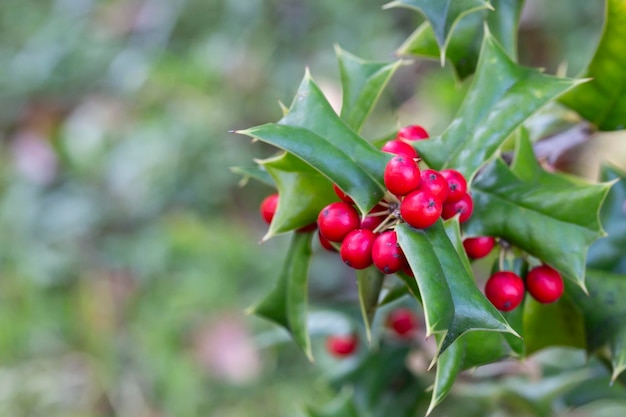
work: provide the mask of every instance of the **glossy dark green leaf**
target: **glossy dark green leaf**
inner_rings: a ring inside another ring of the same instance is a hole
[[[603,167],[601,173],[601,177],[603,181],[612,181],[619,180],[611,189],[602,208],[600,217],[604,228],[607,232],[608,236],[595,242],[589,249],[587,264],[589,268],[626,274],[626,174],[619,172],[617,169],[609,167]]]
[[[437,364],[436,378],[430,403],[427,415],[439,404],[443,401],[450,391],[458,374],[462,371],[474,367],[495,362],[505,357],[509,354],[509,347],[502,334],[494,332],[478,331],[464,334],[460,337],[444,352],[439,357]]]
[[[545,104],[576,84],[577,80],[565,79],[543,74],[536,69],[521,67],[513,62],[491,34],[487,33],[484,38],[475,78],[454,120],[441,136],[425,141],[419,141],[414,145],[428,165],[436,169],[449,168],[457,169],[469,179],[487,161],[494,157],[502,143],[530,116]]]
[[[274,288],[257,304],[248,310],[249,312],[272,321],[282,326],[290,332],[294,340],[312,361],[312,355],[310,341],[307,325],[308,285],[308,270],[312,253],[311,248],[311,241],[312,233],[294,233],[278,280]]]
[[[319,88],[307,72],[288,113],[277,123],[267,124],[236,132],[256,138],[290,152],[310,165],[350,195],[361,210],[366,212],[379,202],[385,192],[382,180],[385,166],[391,156],[382,152],[357,134],[337,116]]]
[[[267,171],[263,169],[260,166],[256,165],[254,166],[239,166],[230,168],[232,172],[238,174],[242,176],[242,180],[240,183],[241,186],[245,185],[250,178],[252,178],[262,183],[271,187],[275,187],[274,181]]]
[[[342,86],[342,100],[341,117],[354,131],[359,132],[364,122],[376,103],[380,95],[395,71],[401,64],[401,60],[392,63],[365,61],[351,54],[336,46],[336,52],[339,63]]]
[[[366,269],[357,271],[357,279],[359,300],[360,308],[366,330],[366,335],[369,342],[371,342],[371,325],[376,312],[384,278],[384,275],[374,267],[371,267]]]
[[[423,14],[430,24],[441,53],[442,61],[452,32],[460,19],[469,14],[482,10],[491,8],[488,2],[481,0],[443,0],[439,1],[419,0],[396,0],[384,6],[384,8],[403,7],[415,10]]]
[[[451,63],[458,77],[463,79],[474,73],[477,64],[483,37],[484,25],[488,26],[490,31],[510,57],[516,60],[517,54],[517,30],[524,0],[492,0],[491,4],[495,10],[472,13],[460,19],[450,39],[446,52],[446,60]],[[436,59],[440,58],[439,46],[431,25],[426,21],[411,35],[397,51],[398,55],[416,55]]]
[[[316,406],[307,407],[306,413],[308,417],[359,417],[359,413],[357,408],[352,399],[354,394],[352,389],[344,388],[332,401],[321,406],[315,405]]]
[[[526,136],[522,135],[519,140],[515,160],[511,169],[500,159],[488,164],[472,184],[471,191],[474,202],[474,213],[465,226],[466,232],[471,235],[498,236],[540,259],[558,270],[567,277],[584,286],[585,260],[588,246],[604,234],[598,218],[600,208],[611,184],[591,184],[577,178],[549,173],[541,169],[534,158],[532,147]]]
[[[272,177],[279,191],[279,201],[276,212],[273,218],[268,231],[264,238],[266,240],[275,235],[304,227],[316,222],[320,210],[330,203],[338,199],[329,180],[303,161],[288,153],[283,154],[270,159],[258,161]]]
[[[587,287],[589,295],[584,294],[581,290],[572,286],[567,288],[572,297],[573,301],[582,311],[584,317],[587,340],[587,349],[592,352],[605,347],[610,349],[613,368],[613,381],[626,369],[626,333],[624,323],[626,316],[626,304],[623,300],[626,296],[626,275],[592,270],[587,270]]]
[[[602,130],[616,130],[626,128],[626,50],[623,45],[626,38],[626,0],[607,0],[606,7],[604,32],[594,56],[584,74],[594,80],[578,87],[562,97],[560,102],[577,111],[581,116],[597,125]]]
[[[399,243],[415,276],[415,281],[420,291],[427,327],[427,334],[445,335],[440,341],[440,352],[444,352],[452,343],[464,333],[479,330],[487,330],[501,332],[514,332],[500,314],[478,289],[468,268],[467,260],[463,261],[447,234],[443,222],[439,221],[428,229],[417,230],[404,223],[396,228]]]
[[[583,317],[574,304],[566,297],[562,297],[556,302],[549,304],[542,304],[534,300],[531,296],[527,296],[523,310],[523,335],[527,356],[546,347],[556,346],[567,347],[584,348],[586,344]]]

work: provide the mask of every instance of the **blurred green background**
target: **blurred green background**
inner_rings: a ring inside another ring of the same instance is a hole
[[[330,98],[340,99],[333,43],[365,59],[387,60],[421,20],[409,10],[381,11],[384,1],[283,0],[2,0],[0,8],[0,416],[230,416],[297,416],[300,405],[328,398],[332,393],[319,377],[319,369],[309,364],[280,330],[242,312],[273,284],[287,240],[283,236],[258,246],[265,227],[257,213],[258,202],[273,190],[252,182],[242,189],[228,167],[249,164],[252,158],[270,155],[273,150],[227,132],[280,118],[279,99],[288,104],[307,65]],[[553,71],[566,60],[571,74],[584,67],[601,32],[602,2],[529,2],[522,27],[521,60]],[[442,131],[461,99],[464,85],[456,82],[451,71],[421,60],[400,70],[365,128],[366,137],[385,134],[404,123],[420,122],[437,134]],[[353,306],[353,277],[333,258],[323,257],[313,266],[312,293],[323,305]]]

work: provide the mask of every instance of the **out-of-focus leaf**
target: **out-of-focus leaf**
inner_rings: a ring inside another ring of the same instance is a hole
[[[472,13],[462,18],[458,23],[450,39],[446,52],[446,58],[452,65],[458,77],[463,79],[474,73],[477,64],[483,37],[484,25],[486,23],[494,37],[502,46],[509,56],[515,60],[517,56],[517,33],[520,15],[524,0],[492,0],[491,4],[495,10]],[[398,55],[416,55],[436,59],[440,59],[440,53],[436,38],[430,23],[425,22],[411,35],[397,51]]]
[[[441,136],[425,141],[419,141],[414,145],[428,165],[436,169],[449,168],[457,169],[470,179],[479,168],[494,156],[504,141],[530,116],[548,102],[575,85],[579,81],[546,75],[535,69],[522,67],[512,61],[490,33],[485,33],[475,78],[454,120]]]
[[[511,169],[500,159],[489,164],[477,177],[472,186],[474,209],[473,215],[465,225],[466,232],[471,235],[499,236],[557,269],[568,278],[584,287],[585,261],[588,246],[604,234],[598,218],[598,213],[611,184],[590,184],[578,179],[544,171],[535,160],[531,144],[523,134],[518,141],[516,157]]]
[[[579,288],[571,287],[566,288],[572,297],[573,301],[582,311],[584,319],[587,339],[587,350],[592,351],[608,346],[610,350],[613,369],[612,379],[615,380],[626,368],[626,329],[624,322],[626,315],[626,305],[623,301],[626,296],[626,275],[592,270],[587,270],[587,286],[589,295],[584,294]]]
[[[623,46],[626,35],[626,0],[607,0],[606,7],[604,32],[594,56],[585,72],[585,76],[593,78],[591,82],[580,86],[560,98],[562,103],[577,111],[581,116],[595,124],[602,130],[616,130],[626,128],[626,50]]]
[[[257,166],[246,166],[230,167],[231,171],[242,176],[242,180],[241,185],[245,185],[250,178],[255,179],[260,182],[273,188],[275,185],[274,181],[267,171]]]
[[[416,10],[423,14],[429,22],[440,50],[440,54],[442,62],[452,33],[458,21],[468,14],[491,8],[488,2],[481,0],[443,0],[439,1],[419,0],[396,0],[385,5],[384,8],[402,7]]]
[[[305,411],[308,417],[359,417],[359,413],[352,399],[354,394],[352,389],[345,388],[330,402],[322,406],[315,406],[307,407],[306,411]]]
[[[336,46],[335,48],[339,64],[342,86],[342,100],[341,117],[354,131],[359,132],[365,120],[378,100],[380,95],[395,71],[401,65],[401,61],[391,62],[393,63],[365,61],[351,54]]]
[[[290,332],[294,340],[305,353],[311,361],[312,355],[309,335],[307,326],[308,282],[308,269],[312,253],[311,246],[311,239],[312,233],[294,233],[278,280],[274,288],[257,304],[249,309],[249,312],[273,321],[282,326]]]
[[[336,184],[345,192],[351,196],[361,211],[365,213],[380,201],[384,193],[382,182],[385,165],[391,156],[380,151],[353,131],[337,116],[319,88],[307,72],[288,113],[277,123],[267,124],[236,132],[254,137],[285,150],[306,162]]]
[[[277,234],[301,228],[316,222],[319,212],[328,204],[338,199],[333,190],[332,183],[317,171],[301,160],[288,153],[284,153],[276,157],[259,162],[271,176],[274,180],[279,192],[279,202],[276,211],[264,240]]]
[[[399,283],[389,289],[385,294],[382,299],[379,303],[379,306],[383,306],[399,299],[409,294],[408,285]]]
[[[454,341],[466,332],[481,330],[501,332],[514,332],[500,314],[478,289],[466,263],[464,263],[447,234],[442,222],[438,221],[435,225],[423,230],[414,229],[404,223],[396,228],[399,243],[415,276],[415,280],[420,291],[427,327],[427,335],[436,334],[441,336],[440,353],[444,352]]]
[[[375,315],[384,278],[384,275],[374,267],[371,267],[366,269],[357,271],[357,282],[358,286],[359,302],[362,315],[366,330],[367,339],[371,343],[371,325]]]
[[[529,355],[543,348],[553,346],[584,348],[586,344],[584,322],[582,316],[575,306],[567,297],[563,296],[556,302],[549,304],[542,304],[534,300],[531,296],[527,296],[525,302],[523,310],[523,334],[526,354]]]
[[[601,173],[601,179],[604,181],[612,181],[619,180],[611,189],[601,210],[600,217],[604,228],[609,235],[604,238],[599,240],[590,247],[588,255],[587,264],[589,268],[626,274],[626,175],[614,168],[608,167],[603,167]]]

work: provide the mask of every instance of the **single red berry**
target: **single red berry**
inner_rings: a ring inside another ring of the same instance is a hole
[[[412,159],[399,155],[393,157],[387,164],[384,173],[384,181],[385,185],[390,192],[398,196],[403,196],[416,189],[420,183],[420,170],[418,164]]]
[[[448,193],[448,183],[446,179],[437,171],[430,169],[426,169],[428,170],[421,171],[420,177],[421,179],[419,188],[427,190],[434,194],[442,203],[446,200]]]
[[[349,356],[355,352],[358,344],[358,340],[355,334],[349,334],[347,335],[331,335],[327,337],[326,343],[326,347],[328,352],[332,355],[339,358],[343,358]]]
[[[376,236],[370,229],[357,229],[350,232],[344,239],[341,245],[340,254],[342,260],[349,266],[358,270],[364,269],[372,265],[372,249]]]
[[[277,193],[268,196],[261,202],[260,207],[260,212],[263,219],[267,224],[270,224],[275,214],[277,208],[279,196]]]
[[[441,215],[442,211],[442,205],[440,200],[429,191],[425,190],[417,190],[407,195],[402,201],[400,207],[401,216],[408,224],[416,228],[427,228],[434,224]]]
[[[336,252],[337,252],[337,249],[332,245],[330,241],[323,236],[319,230],[318,231],[318,235],[319,241],[322,247],[329,251]]]
[[[519,276],[512,272],[508,271],[500,271],[495,273],[487,280],[485,288],[485,294],[488,300],[500,311],[510,311],[516,308],[523,300],[525,292],[523,280]]]
[[[405,266],[406,262],[404,254],[397,241],[397,235],[395,231],[390,230],[382,233],[377,237],[373,243],[371,255],[374,265],[382,272],[386,274],[391,274],[399,271]]]
[[[453,169],[445,169],[439,172],[446,180],[448,183],[448,187],[449,191],[445,202],[448,203],[453,203],[460,200],[467,192],[467,183],[465,178],[460,172]]]
[[[547,265],[543,265],[534,268],[530,271],[528,273],[526,277],[526,287],[528,291],[535,299],[541,303],[551,303],[557,301],[562,295],[564,288],[563,280],[559,272]]]
[[[341,190],[336,184],[333,184],[333,188],[337,196],[343,201],[349,204],[354,204],[354,202],[352,198]]]
[[[336,202],[328,205],[321,211],[318,217],[318,223],[320,231],[327,240],[334,242],[341,242],[349,232],[359,227],[360,223],[359,215],[354,207],[344,202]]]
[[[390,140],[382,147],[382,151],[398,155],[404,156],[410,159],[418,158],[418,154],[416,150],[409,144],[399,140]]]
[[[361,220],[360,229],[366,229],[373,230],[377,227],[382,223],[386,216],[384,215],[377,215],[377,213],[387,212],[388,214],[389,209],[385,207],[380,205],[376,205],[368,214],[366,217]]]
[[[462,223],[469,219],[473,211],[473,200],[469,194],[465,194],[459,201],[452,203],[443,203],[442,216],[445,220],[455,216],[456,214],[460,214],[459,218],[459,222]]]
[[[417,330],[418,325],[418,321],[416,316],[412,310],[407,308],[397,308],[391,312],[387,318],[387,326],[395,332],[398,336],[403,337],[409,336]]]
[[[427,131],[420,125],[409,125],[399,130],[398,134],[396,135],[396,139],[403,140],[401,139],[412,141],[428,139],[429,135]]]
[[[495,238],[486,236],[482,236],[480,237],[468,238],[463,241],[463,245],[466,252],[469,257],[473,259],[479,259],[484,257],[488,255],[492,250],[495,245]]]

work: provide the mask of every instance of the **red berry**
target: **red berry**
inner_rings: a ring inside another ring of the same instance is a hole
[[[347,335],[331,335],[327,337],[326,343],[326,347],[328,352],[333,356],[341,358],[349,356],[354,353],[356,349],[358,344],[358,340],[356,336],[352,334]]]
[[[374,241],[371,254],[374,265],[382,272],[386,274],[391,274],[399,271],[405,266],[406,262],[404,255],[397,241],[397,235],[395,231],[390,230],[380,234]]]
[[[387,164],[384,173],[384,181],[385,185],[390,192],[398,196],[403,196],[416,189],[420,183],[420,170],[418,164],[412,159],[400,155],[392,158]]]
[[[530,271],[528,273],[526,277],[526,286],[528,291],[535,299],[541,303],[551,303],[558,300],[562,295],[564,288],[563,280],[559,272],[547,265],[543,265],[534,268]]]
[[[448,184],[449,191],[447,196],[446,203],[452,203],[460,200],[467,192],[467,183],[465,177],[459,172],[455,170],[451,169],[445,169],[439,172],[446,180]]]
[[[479,259],[484,257],[488,255],[491,251],[495,245],[495,238],[484,236],[479,237],[468,238],[463,241],[463,245],[466,252],[469,257],[475,259]]]
[[[446,200],[448,193],[448,183],[446,179],[437,171],[430,169],[428,169],[421,172],[420,177],[421,179],[419,188],[427,190],[434,194],[442,203]]]
[[[340,253],[341,259],[349,266],[357,270],[364,269],[372,265],[372,249],[376,236],[370,229],[357,229],[350,232],[344,239],[341,246]]]
[[[380,205],[376,205],[368,214],[365,218],[361,220],[360,229],[366,229],[373,230],[382,223],[385,218],[385,215],[375,215],[373,214],[384,212],[389,212],[389,209],[385,207]]]
[[[487,281],[485,288],[485,294],[488,300],[500,311],[510,311],[516,308],[523,300],[525,292],[523,280],[519,276],[512,272],[506,271],[495,272]]]
[[[429,134],[423,127],[419,125],[409,125],[400,129],[396,136],[396,139],[400,140],[402,139],[411,141],[429,139]]]
[[[331,243],[331,242],[322,235],[321,232],[318,231],[318,236],[320,243],[322,247],[329,251],[337,252],[337,250]]]
[[[354,207],[344,202],[336,202],[328,205],[321,211],[318,217],[318,223],[320,231],[327,240],[334,242],[341,242],[347,234],[358,227],[360,223],[360,219],[358,214]]]
[[[382,151],[398,155],[404,156],[410,159],[418,158],[417,151],[410,145],[402,141],[398,140],[390,140],[382,147]]]
[[[399,308],[392,311],[387,318],[387,326],[395,332],[398,336],[405,337],[410,335],[416,331],[417,327],[417,318],[413,311],[407,308]]]
[[[456,214],[460,214],[459,221],[461,223],[467,221],[470,217],[473,211],[473,202],[471,197],[469,194],[465,194],[459,201],[452,203],[444,203],[443,205],[442,216],[445,220],[455,216]]]
[[[267,224],[270,224],[273,218],[277,208],[279,196],[277,193],[268,196],[261,202],[260,207],[260,212],[262,217]]]
[[[402,218],[410,225],[416,228],[427,228],[434,224],[441,215],[442,211],[442,205],[440,200],[433,195],[430,191],[424,190],[417,190],[407,195],[401,202],[400,209]]]
[[[343,201],[349,204],[354,204],[354,202],[352,198],[341,190],[336,184],[333,184],[333,188],[337,196]]]

